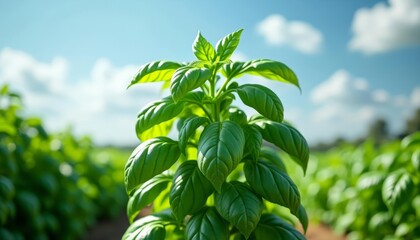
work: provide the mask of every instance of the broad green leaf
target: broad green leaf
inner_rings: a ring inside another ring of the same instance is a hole
[[[178,69],[172,76],[170,89],[174,100],[176,102],[185,96],[189,92],[199,87],[205,83],[211,76],[211,70],[204,68],[194,68],[189,66],[185,66]]]
[[[401,144],[403,148],[408,148],[412,146],[420,146],[420,132],[416,132],[414,133],[409,135],[404,138],[401,142]]]
[[[278,152],[268,147],[262,147],[259,155],[260,159],[263,159],[268,161],[276,165],[278,169],[282,170],[282,171],[287,173],[287,170],[285,165]]]
[[[252,191],[248,185],[240,182],[232,182],[230,183],[224,183],[220,193],[215,193],[215,206],[220,215],[232,224],[233,224],[247,239],[258,223],[263,209],[263,203],[261,198]]]
[[[300,89],[299,81],[297,77],[293,71],[289,67],[284,64],[280,62],[267,59],[258,59],[245,62],[237,62],[224,65],[223,73],[230,79],[241,76],[243,74],[248,74],[260,76],[269,79],[292,84]]]
[[[166,235],[165,226],[166,225],[175,223],[173,219],[168,214],[164,213],[158,213],[156,214],[150,215],[142,218],[136,221],[130,225],[122,237],[122,240],[164,240]]]
[[[254,108],[258,112],[269,119],[274,121],[281,122],[283,121],[283,111],[284,111],[282,103],[278,97],[273,91],[268,88],[261,85],[255,84],[245,84],[237,87],[237,92],[243,103],[248,106]]]
[[[195,133],[196,129],[205,124],[209,122],[208,118],[202,117],[193,116],[188,118],[184,120],[183,126],[179,132],[179,146],[181,151],[185,156],[186,154],[186,149],[189,138]]]
[[[305,240],[306,238],[298,231],[291,225],[284,221],[280,218],[273,214],[263,214],[255,230],[255,235],[257,240],[275,239],[278,240]]]
[[[158,137],[146,141],[140,144],[133,152],[125,166],[125,177],[124,175],[126,190],[129,193],[143,183],[166,170],[174,164],[178,160],[180,153],[178,143],[167,137]]]
[[[386,178],[384,182],[382,190],[382,194],[383,200],[388,207],[391,211],[395,211],[407,201],[410,200],[415,188],[413,181],[408,173],[403,170],[392,173]]]
[[[186,229],[186,238],[189,240],[206,240],[210,239],[225,240],[229,240],[229,225],[226,220],[221,217],[214,207],[206,208],[191,217],[187,224]]]
[[[308,227],[308,218],[307,213],[305,209],[301,204],[299,208],[299,209],[296,215],[296,216],[302,225],[302,226],[304,230],[305,235]]]
[[[139,188],[138,188],[130,198],[127,205],[127,215],[131,224],[135,218],[143,208],[150,204],[160,195],[162,191],[166,189],[168,183],[172,181],[172,176],[166,175],[167,174],[162,174],[154,177],[146,182]]]
[[[223,61],[228,60],[233,53],[236,49],[239,43],[241,34],[243,30],[244,29],[241,29],[237,31],[230,34],[226,36],[217,42],[216,47],[216,51],[219,61]]]
[[[193,51],[198,60],[206,61],[210,61],[210,62],[214,60],[216,55],[215,51],[212,45],[202,36],[200,32],[199,32],[193,44]]]
[[[300,205],[300,195],[297,187],[289,176],[284,172],[280,170],[273,164],[268,162],[260,161],[256,163],[248,161],[244,166],[244,170],[247,181],[250,185],[253,190],[268,201],[278,204],[285,207],[289,208],[291,212],[295,215],[297,215]]]
[[[360,176],[357,187],[361,190],[374,188],[377,187],[382,187],[382,184],[385,178],[386,178],[386,174],[382,172],[377,172],[369,171],[371,172],[367,172]]]
[[[176,69],[184,65],[180,63],[169,61],[155,61],[141,66],[137,74],[131,82],[129,86],[128,87],[138,83],[156,82],[161,81],[169,81],[171,78]]]
[[[136,131],[140,133],[137,136],[141,141],[145,141],[150,139],[153,138],[161,136],[167,136],[171,130],[175,119],[174,117],[173,119],[157,124],[146,130],[141,132],[141,131],[137,129],[137,128],[139,125],[137,124],[136,126]]]
[[[206,202],[207,198],[211,195],[214,190],[210,183],[200,171],[197,165],[197,161],[186,161],[178,168],[173,179],[173,184],[171,188],[170,195],[170,203],[172,211],[175,217],[180,221],[182,221],[186,215],[194,213],[198,211],[203,207]]]
[[[258,159],[261,150],[262,142],[262,136],[260,132],[256,126],[252,125],[246,125],[242,127],[244,133],[245,139],[245,141],[244,156],[248,156],[255,161]]]
[[[136,132],[138,137],[140,138],[142,133],[156,125],[167,121],[176,117],[182,112],[184,107],[184,103],[175,103],[170,96],[153,102],[144,107],[139,113],[137,117],[136,128]],[[161,129],[162,127],[158,128]]]
[[[245,113],[241,110],[237,108],[233,107],[229,109],[229,119],[232,121],[236,122],[238,125],[242,126],[246,124],[247,124],[247,117]]]
[[[257,123],[261,128],[263,137],[265,140],[272,143],[290,155],[302,168],[305,173],[309,158],[309,147],[304,137],[293,127],[283,123],[279,123],[271,121],[262,121]]]
[[[234,170],[241,160],[245,143],[245,138],[242,129],[235,123],[231,121],[225,121],[223,122],[215,122],[206,126],[200,137],[198,145],[198,166],[200,170],[213,185],[216,190],[220,192],[222,184],[230,173]]]

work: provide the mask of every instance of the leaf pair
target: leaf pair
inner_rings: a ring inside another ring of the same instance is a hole
[[[222,62],[229,59],[237,47],[238,46],[243,29],[241,29],[228,35],[221,39],[216,45],[216,51],[213,47],[199,32],[193,44],[193,52],[197,59],[203,61],[207,61],[211,63],[218,62]]]

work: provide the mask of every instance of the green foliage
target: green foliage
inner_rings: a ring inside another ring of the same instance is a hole
[[[349,239],[420,239],[420,172],[417,164],[420,160],[420,134],[416,132],[399,141],[390,142],[377,147],[374,141],[367,141],[359,147],[343,145],[328,152],[315,154],[316,158],[310,164],[306,178],[295,178],[301,180],[296,183],[302,191],[303,202],[313,217],[318,216],[319,220],[331,225],[340,233],[347,234]]]
[[[106,155],[97,155],[89,138],[76,138],[68,132],[54,135],[46,133],[40,119],[22,117],[22,103],[20,97],[5,86],[0,92],[0,239],[81,239],[88,229],[95,223],[96,219],[115,217],[122,212],[124,205],[127,201],[121,171],[124,166],[119,166],[110,159],[105,159]]]
[[[243,62],[233,62],[229,59],[239,44],[242,29],[224,37],[213,47],[199,32],[191,49],[198,60],[184,64],[166,61],[157,61],[141,66],[138,74],[130,85],[158,81],[164,81],[163,88],[169,88],[171,95],[148,105],[140,111],[136,125],[137,135],[142,142],[134,151],[125,166],[125,184],[129,195],[128,214],[131,221],[135,220],[127,230],[124,239],[219,239],[304,239],[303,235],[291,225],[300,220],[306,232],[308,221],[306,212],[301,203],[300,194],[296,186],[287,173],[283,162],[276,152],[262,147],[264,141],[271,142],[292,156],[305,172],[308,161],[309,149],[305,139],[295,128],[283,123],[284,113],[283,105],[277,95],[269,88],[256,84],[239,84],[235,79],[245,74],[258,75],[269,79],[292,84],[300,88],[298,80],[292,70],[282,63],[266,59]],[[246,105],[252,108],[261,115],[254,115],[248,119],[244,111],[231,105],[236,96]],[[134,220],[136,216],[142,208],[149,204],[153,206],[154,215]],[[175,122],[179,132],[177,140],[171,140],[167,136]]]

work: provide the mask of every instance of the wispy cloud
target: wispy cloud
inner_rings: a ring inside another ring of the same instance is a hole
[[[388,4],[382,3],[378,3],[370,9],[366,8],[359,9],[355,14],[352,25],[353,36],[349,44],[350,50],[362,52],[368,54],[373,54],[385,52],[408,46],[420,45],[420,0],[389,0]]]
[[[299,21],[289,21],[281,15],[275,14],[267,16],[267,17],[257,25],[257,33],[263,36],[265,40],[269,45],[278,47],[283,46],[289,46],[301,52],[308,54],[312,54],[320,51],[322,44],[323,40],[323,36],[321,32],[317,29],[313,27],[309,24],[305,22]]]
[[[64,58],[58,57],[49,62],[41,62],[24,52],[8,48],[0,51],[0,84],[9,83],[12,88],[22,93],[24,97],[24,102],[30,114],[41,116],[45,121],[48,128],[55,131],[60,130],[70,124],[74,125],[74,130],[79,134],[91,134],[98,143],[106,143],[129,144],[137,142],[134,131],[135,118],[139,110],[149,101],[162,97],[159,86],[152,84],[145,84],[139,87],[135,86],[126,91],[126,87],[138,69],[138,66],[131,65],[122,67],[115,67],[108,59],[99,59],[93,66],[89,75],[82,79],[69,79],[70,66]]]
[[[390,124],[390,128],[393,133],[397,133],[403,130],[405,121],[410,115],[414,109],[420,107],[420,88],[413,89],[411,96],[393,95],[382,89],[371,89],[366,79],[355,77],[346,70],[337,70],[327,79],[319,84],[311,92],[310,97],[313,107],[312,111],[306,115],[305,121],[302,121],[302,116],[297,116],[293,119],[306,135],[311,142],[324,141],[329,141],[336,137],[344,137],[353,139],[364,136],[370,124],[377,118],[383,118]]]

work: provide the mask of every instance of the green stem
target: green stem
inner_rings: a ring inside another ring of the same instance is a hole
[[[218,98],[221,93],[223,92],[230,81],[232,79],[228,78],[227,78],[221,87],[217,92],[215,98]]]

